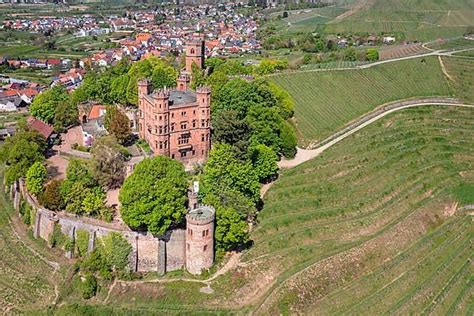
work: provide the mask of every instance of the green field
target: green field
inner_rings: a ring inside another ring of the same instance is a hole
[[[454,81],[449,83],[454,89],[456,91],[456,95],[462,100],[469,103],[474,104],[474,59],[468,58],[443,57],[443,61],[445,64],[447,72],[453,77]]]
[[[361,0],[359,2],[368,4],[360,10],[342,20],[336,20],[327,25],[325,31],[331,33],[347,32],[358,33],[372,32],[398,33],[408,40],[433,40],[439,37],[450,37],[462,35],[468,26],[473,24],[474,18],[474,3],[470,0]]]
[[[436,314],[469,314],[472,307],[472,283],[473,265],[467,260],[472,258],[472,237],[474,232],[472,218],[465,213],[452,214],[446,211],[455,201],[470,197],[466,202],[474,202],[474,109],[454,109],[434,107],[405,110],[389,116],[345,140],[315,159],[291,170],[284,172],[265,197],[265,206],[259,217],[260,224],[253,234],[255,244],[246,254],[244,260],[248,262],[255,260],[274,268],[279,275],[264,304],[260,305],[259,314],[333,314],[420,314],[424,311]],[[471,183],[470,190],[457,198],[456,193],[461,183]]]
[[[453,92],[441,70],[439,63],[436,57],[420,58],[397,62],[389,63],[362,70],[322,71],[287,73],[279,74],[271,77],[272,80],[287,90],[295,101],[295,114],[297,127],[300,135],[300,144],[307,145],[321,140],[338,130],[352,120],[387,102],[416,97],[437,96],[452,96]]]

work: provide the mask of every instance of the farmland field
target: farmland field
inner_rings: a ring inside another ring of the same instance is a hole
[[[375,32],[398,33],[408,40],[433,40],[439,37],[450,37],[462,35],[467,26],[471,25],[474,18],[474,3],[469,0],[440,0],[436,1],[430,0],[375,0],[366,2],[370,4],[364,7],[359,11],[344,19],[340,20],[335,20],[328,24],[325,31],[330,33],[347,32]]]
[[[454,81],[449,83],[454,87],[457,96],[461,99],[466,102],[474,103],[474,59],[468,58],[443,57],[443,61],[446,67],[447,72],[453,77]]]
[[[322,140],[352,120],[368,112],[381,104],[402,99],[430,96],[452,96],[453,92],[442,72],[436,57],[420,58],[384,64],[366,69],[357,70],[301,72],[297,73],[283,73],[271,77],[272,80],[287,90],[295,101],[295,112],[296,122],[300,138],[300,144],[305,145]]]

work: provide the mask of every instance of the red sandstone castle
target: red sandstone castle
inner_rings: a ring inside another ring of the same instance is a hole
[[[145,79],[138,81],[138,103],[139,107],[138,126],[139,136],[147,141],[155,155],[163,155],[180,161],[189,169],[195,164],[203,163],[207,159],[210,148],[210,98],[211,92],[209,88],[201,87],[195,91],[189,90],[190,77],[192,65],[202,68],[204,61],[204,41],[190,41],[186,46],[186,67],[177,80],[177,87],[170,89],[164,88],[157,91],[152,91],[150,82]]]

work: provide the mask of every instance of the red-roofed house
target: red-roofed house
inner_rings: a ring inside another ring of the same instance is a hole
[[[52,135],[54,131],[54,128],[40,120],[30,116],[29,118],[28,116],[27,123],[28,127],[36,131],[40,134],[45,137],[46,140],[49,140]]]

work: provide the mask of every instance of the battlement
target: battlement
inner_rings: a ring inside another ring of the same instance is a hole
[[[155,91],[154,90],[153,96],[154,98],[165,99],[169,98],[170,96],[170,89],[166,88],[159,89]]]
[[[214,221],[215,217],[215,210],[213,207],[206,205],[202,205],[197,208],[190,211],[187,213],[186,218],[188,224],[197,225],[205,225],[210,223]]]
[[[198,93],[203,93],[210,94],[211,92],[211,91],[210,87],[206,86],[201,86],[197,88],[196,91]]]

